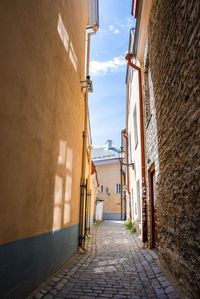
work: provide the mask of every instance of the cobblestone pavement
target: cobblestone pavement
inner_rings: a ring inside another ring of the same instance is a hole
[[[56,298],[133,298],[179,298],[176,292],[157,265],[157,256],[153,251],[144,249],[140,240],[126,229],[122,221],[105,221],[94,229],[89,245],[88,253],[76,256],[71,262],[67,264],[58,272],[41,286],[41,289],[37,289],[37,293],[33,293],[27,298],[43,298],[47,299]]]

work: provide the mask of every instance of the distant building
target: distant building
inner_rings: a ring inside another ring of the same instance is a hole
[[[112,141],[108,140],[104,146],[94,147],[92,153],[92,159],[97,170],[99,183],[99,191],[97,194],[97,200],[103,201],[103,220],[121,220],[121,187],[120,168],[120,164],[118,150],[112,146]]]
[[[91,162],[91,196],[90,213],[90,226],[92,225],[95,220],[103,220],[101,219],[96,219],[95,216],[97,208],[97,197],[96,199],[97,192],[99,188],[98,176],[97,173],[96,168],[93,162]]]

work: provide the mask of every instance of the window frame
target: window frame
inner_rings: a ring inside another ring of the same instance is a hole
[[[116,186],[115,194],[116,193],[117,194],[121,194],[121,184],[117,183]]]

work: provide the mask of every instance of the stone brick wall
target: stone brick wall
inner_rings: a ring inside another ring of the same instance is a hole
[[[192,1],[180,0],[174,1],[156,0],[153,5],[150,18],[148,37],[149,64],[154,92],[156,112],[158,141],[159,173],[157,184],[157,192],[159,215],[159,250],[160,260],[179,282],[188,298],[199,298],[200,286],[199,244],[200,238],[200,207],[199,203],[200,193],[199,166],[200,156],[199,152],[200,138],[200,85],[198,80],[200,61],[199,49],[200,43],[200,21],[199,17],[200,7],[200,0]]]
[[[152,240],[152,216],[150,196],[150,182],[149,171],[152,166],[156,169],[155,170],[156,182],[158,175],[159,171],[158,150],[157,128],[156,111],[155,104],[154,91],[151,74],[151,71],[149,63],[149,48],[148,41],[147,39],[145,50],[144,60],[143,79],[144,112],[145,119],[144,124],[145,128],[144,133],[145,131],[145,155],[146,177],[146,183],[147,205],[147,220],[148,228],[147,226],[148,238],[148,247],[153,247]]]

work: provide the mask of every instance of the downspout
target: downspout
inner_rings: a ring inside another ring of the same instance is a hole
[[[142,209],[143,233],[142,240],[144,243],[147,242],[147,221],[146,202],[146,186],[145,167],[145,160],[144,141],[144,124],[143,109],[143,105],[142,86],[142,81],[141,68],[131,62],[132,57],[133,59],[133,54],[130,53],[126,55],[125,59],[128,60],[128,65],[135,69],[138,73],[139,93],[140,116],[140,129],[141,149],[141,164],[142,184]]]
[[[121,220],[124,220],[122,219],[123,217],[122,218],[123,211],[122,213],[123,209],[122,204],[123,203],[122,198],[122,164],[120,161],[120,183],[121,187],[120,191],[121,195]]]
[[[131,198],[129,186],[129,168],[128,163],[129,165],[128,154],[128,137],[125,129],[121,131],[123,132],[122,133],[124,137],[126,140],[126,155],[127,163],[126,161],[127,165],[127,188],[129,196],[129,217],[131,221],[132,219],[131,204]]]
[[[94,207],[94,222],[96,222],[96,194],[99,188],[99,184],[97,175],[96,168],[95,169],[95,173],[94,171],[95,175],[96,181],[95,196],[94,201],[95,202]]]
[[[83,137],[82,156],[82,162],[81,181],[81,187],[82,189],[84,185],[85,187],[85,177],[86,165],[87,145],[87,138],[88,118],[88,87],[86,84],[86,89],[84,98],[85,102],[85,106],[84,111],[85,109],[84,120],[84,126]],[[81,192],[80,205],[80,245],[84,250],[85,228],[84,230],[85,214],[85,202],[86,200],[84,192]],[[90,48],[90,39],[91,35],[95,35],[97,31],[94,31],[87,34],[87,51],[86,70],[86,79],[88,78],[89,74],[89,68]]]
[[[88,193],[87,207],[86,216],[87,214],[86,229],[86,233],[87,237],[90,237],[90,218],[91,202],[91,162],[92,150],[93,148],[90,144],[89,147],[89,166],[88,183],[88,190],[87,195]]]
[[[122,210],[123,210],[122,204],[123,206],[122,193],[122,163],[120,159],[120,181],[121,187],[120,192],[121,190],[120,194],[121,192],[121,221],[122,219],[122,212],[123,214]],[[123,143],[122,141],[123,139],[122,131],[121,134],[121,147]]]
[[[88,118],[88,88],[86,85],[85,100],[85,111],[84,124],[83,141],[82,161],[82,177],[84,180],[85,176],[86,161],[87,145],[87,136]],[[91,35],[95,35],[96,33],[96,31],[88,33],[87,37],[87,54],[86,71],[86,79],[89,75],[89,66],[90,48],[90,39]]]

